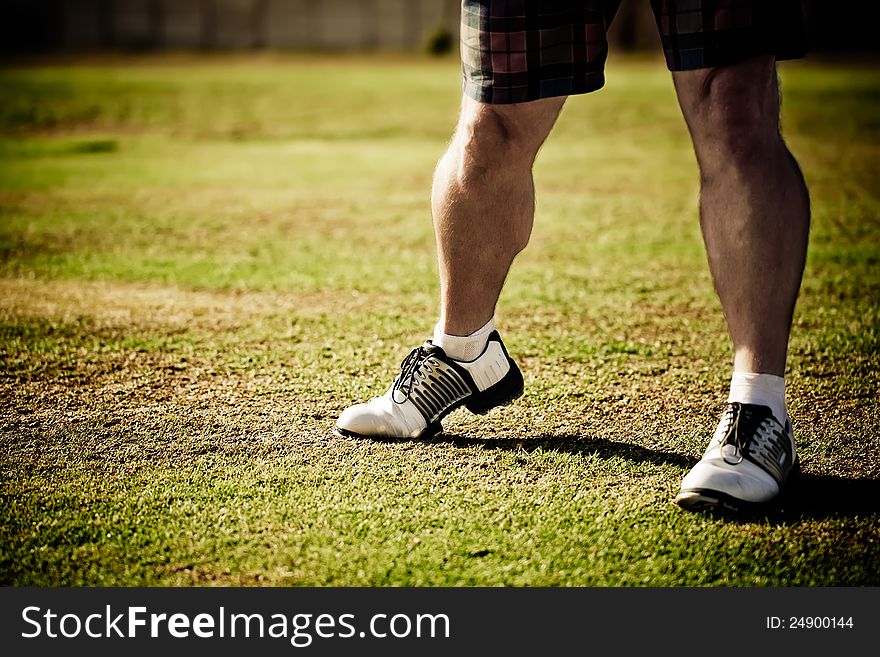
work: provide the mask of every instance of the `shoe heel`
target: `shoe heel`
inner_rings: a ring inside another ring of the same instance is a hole
[[[511,369],[499,382],[480,393],[474,395],[465,402],[465,407],[472,413],[479,415],[486,414],[493,408],[511,403],[522,395],[524,390],[524,383],[522,375],[516,364],[511,361]]]

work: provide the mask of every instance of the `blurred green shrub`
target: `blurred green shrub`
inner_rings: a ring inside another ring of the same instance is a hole
[[[427,37],[425,42],[424,49],[428,54],[435,56],[441,56],[450,53],[453,48],[455,40],[453,33],[445,26],[441,25],[433,30]]]

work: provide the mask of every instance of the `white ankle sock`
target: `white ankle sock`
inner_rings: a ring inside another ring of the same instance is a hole
[[[785,401],[785,382],[783,377],[768,374],[735,372],[732,376],[728,401],[769,406],[777,420],[784,425],[788,418]]]
[[[473,361],[484,351],[490,334],[495,330],[494,316],[487,324],[468,336],[455,336],[446,334],[441,331],[438,323],[435,327],[432,343],[442,348],[449,357],[458,361]]]

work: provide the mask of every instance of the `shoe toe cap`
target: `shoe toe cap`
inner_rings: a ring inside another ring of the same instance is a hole
[[[343,431],[363,435],[384,435],[388,428],[384,418],[367,404],[358,404],[346,409],[339,417],[336,424],[337,428]]]
[[[405,423],[386,411],[374,400],[373,402],[357,404],[345,410],[340,416],[336,424],[337,430],[342,433],[367,437],[386,438],[406,438],[418,433],[409,430]]]
[[[720,459],[710,459],[699,462],[682,481],[681,492],[704,490],[717,491],[746,502],[761,503],[768,502],[778,495],[779,487],[774,478],[749,461],[743,461],[735,465],[730,465]]]

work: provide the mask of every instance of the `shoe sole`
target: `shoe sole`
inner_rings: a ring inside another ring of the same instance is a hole
[[[443,433],[442,425],[439,421],[430,425],[420,434],[413,436],[406,437],[392,436],[382,436],[362,434],[338,427],[338,426],[333,429],[332,433],[338,437],[377,440],[428,440],[436,438]]]
[[[746,510],[746,505],[751,512],[755,504],[731,496],[722,492],[709,489],[696,489],[681,492],[674,498],[673,502],[683,509],[695,512],[726,512],[741,513]]]
[[[767,502],[754,502],[740,499],[721,491],[710,489],[693,489],[681,491],[672,501],[683,509],[695,512],[723,513],[728,512],[736,514],[752,514],[767,510],[778,504],[790,494],[800,476],[800,469],[799,460],[796,460],[783,485],[778,495]]]

